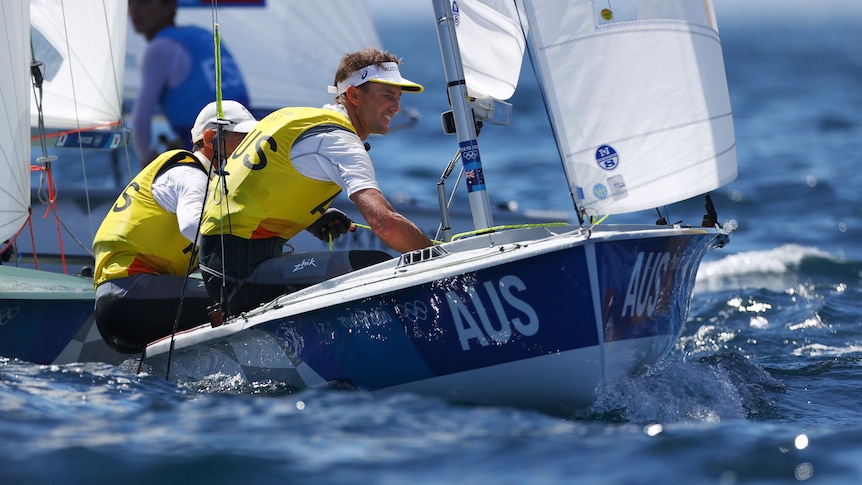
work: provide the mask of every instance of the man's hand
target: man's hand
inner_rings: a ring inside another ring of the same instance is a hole
[[[329,208],[319,219],[306,228],[307,231],[322,241],[327,242],[336,239],[349,231],[352,232],[356,230],[356,226],[346,214],[335,208]]]

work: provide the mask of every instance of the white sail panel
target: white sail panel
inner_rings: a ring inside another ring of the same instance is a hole
[[[115,123],[121,119],[125,45],[127,28],[127,2],[95,0],[30,0],[31,31],[34,59],[44,63],[43,109],[45,125],[50,129],[84,129],[100,125]],[[38,123],[35,101],[31,101],[31,124],[36,127]]]
[[[29,170],[30,150],[29,100],[27,93],[29,86],[29,6],[26,0],[4,0],[0,5],[0,41],[4,47],[0,51],[0,121],[0,171],[4,172],[0,180],[0,246],[19,231],[26,221],[30,205],[30,174]]]
[[[546,89],[570,187],[582,209],[589,215],[622,213],[658,207],[705,193],[733,180],[737,176],[733,123],[721,47],[710,1],[672,0],[536,0],[525,6],[537,53],[542,80]]]
[[[217,12],[220,38],[239,65],[249,91],[252,107],[263,109],[275,109],[291,105],[316,106],[333,101],[326,88],[333,83],[335,71],[342,56],[347,53],[367,47],[381,47],[381,42],[365,0],[267,0],[264,6],[219,5]],[[130,25],[124,97],[129,100],[135,99],[140,88],[141,76],[140,67],[146,42]],[[209,30],[213,30],[213,13],[210,7],[181,7],[177,10],[176,25],[196,25]]]
[[[476,0],[458,0],[453,4],[457,11],[453,12],[457,29],[458,43],[468,91],[475,97],[489,97],[500,100],[507,100],[512,96],[518,83],[525,46],[525,41],[520,26],[510,17]]]

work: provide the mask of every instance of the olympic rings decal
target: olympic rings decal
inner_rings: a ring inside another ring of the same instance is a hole
[[[0,326],[5,325],[10,322],[16,317],[20,310],[20,308],[16,306],[17,307],[3,307],[0,311]]]
[[[478,150],[471,146],[466,147],[462,147],[462,157],[464,160],[471,161],[478,158],[479,153]]]
[[[414,323],[420,320],[425,321],[428,315],[428,307],[422,302],[416,299],[416,301],[403,304],[397,304],[395,307],[396,313],[406,318]]]

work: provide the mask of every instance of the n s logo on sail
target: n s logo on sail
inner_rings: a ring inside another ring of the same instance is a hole
[[[654,314],[662,289],[662,284],[670,264],[670,252],[638,252],[628,284],[622,309],[621,316],[639,317],[650,316]]]

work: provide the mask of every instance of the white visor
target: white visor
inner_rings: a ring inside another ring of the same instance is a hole
[[[337,83],[337,86],[329,86],[327,91],[331,94],[341,95],[345,92],[349,86],[359,86],[367,82],[375,82],[403,87],[404,91],[415,92],[421,92],[424,90],[423,86],[406,79],[401,76],[397,63],[393,62],[385,62],[380,64],[373,64],[358,70],[353,73],[345,80]]]

